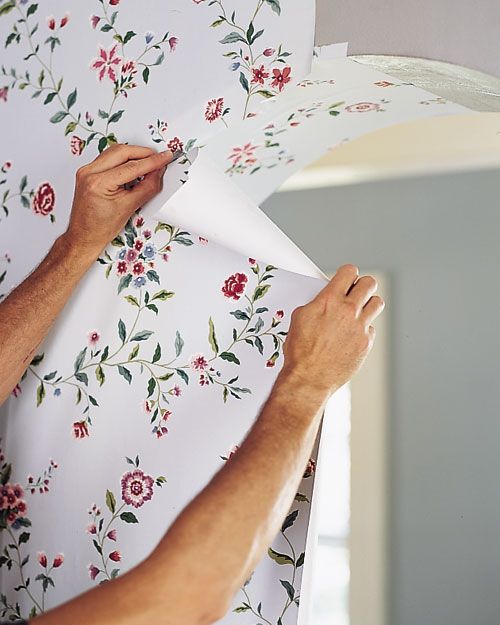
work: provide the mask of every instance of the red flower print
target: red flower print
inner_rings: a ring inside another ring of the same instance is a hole
[[[57,554],[54,559],[52,564],[53,568],[58,568],[63,564],[64,560],[64,554],[60,553],[61,554]]]
[[[143,408],[144,406],[144,411],[148,414],[152,412],[153,404],[150,400],[145,400],[144,403]]]
[[[9,88],[6,86],[0,88],[0,100],[2,100],[7,103],[7,99]]]
[[[282,71],[278,69],[273,69],[273,78],[271,83],[272,87],[278,88],[281,93],[286,83],[290,82],[291,78],[290,74],[291,74],[291,67],[285,67]]]
[[[271,368],[275,366],[275,361],[271,359],[269,359],[266,363],[266,367]]]
[[[349,112],[362,112],[377,111],[380,109],[380,105],[376,103],[366,102],[358,102],[360,103],[353,104],[345,107],[345,110]]]
[[[94,30],[97,26],[97,25],[101,19],[98,15],[92,15],[90,19],[91,25]]]
[[[117,266],[117,274],[119,275],[123,275],[127,273],[128,273],[128,264],[124,261],[118,261]]]
[[[252,75],[251,83],[253,83],[264,84],[264,80],[269,77],[269,73],[265,71],[264,65],[262,65],[258,68],[252,68],[252,72],[253,76]]]
[[[163,421],[167,421],[172,414],[172,412],[167,410],[163,410],[165,411],[162,411],[162,419]]]
[[[144,244],[144,242],[140,239],[137,238],[134,243],[134,249],[138,252],[140,253]]]
[[[229,156],[229,159],[232,160],[234,165],[238,164],[240,162],[247,164],[251,164],[257,161],[254,155],[254,152],[257,148],[257,146],[253,146],[250,142],[241,147],[234,147],[232,152]]]
[[[63,17],[60,22],[60,26],[61,28],[65,26],[68,23],[69,19],[69,15],[67,12]]]
[[[89,575],[91,580],[95,580],[97,576],[100,572],[100,569],[95,566],[96,565],[91,564],[90,563],[88,567],[89,573]]]
[[[47,18],[47,24],[49,29],[51,30],[55,30],[56,24],[55,18],[52,16],[51,16]]]
[[[172,52],[174,52],[178,43],[178,38],[174,36],[175,37],[170,37],[168,41],[171,53]]]
[[[12,164],[10,161],[6,161],[3,165],[1,169],[4,173],[9,170],[12,166]],[[7,259],[7,254],[6,257]]]
[[[278,310],[275,315],[275,318],[278,319],[282,319],[284,316],[284,311],[282,310]]]
[[[95,329],[94,331],[90,331],[88,334],[88,342],[91,347],[95,346],[100,339],[100,335]]]
[[[44,182],[39,186],[34,195],[32,201],[32,208],[35,213],[45,216],[53,211],[55,204],[55,192],[50,183]]]
[[[254,265],[256,264],[256,260],[252,258],[249,258],[248,261],[250,265]]]
[[[115,66],[120,65],[122,59],[116,54],[117,48],[117,43],[106,50],[100,46],[98,58],[94,59],[91,64],[91,69],[94,69],[98,71],[98,78],[101,82],[107,75],[114,83],[117,79],[116,72],[117,67]]]
[[[190,359],[189,363],[191,368],[195,371],[204,371],[208,366],[208,362],[204,355],[200,354],[194,354]]]
[[[140,261],[139,261],[135,263],[134,264],[132,270],[133,275],[138,276],[143,274],[145,270],[144,264]]]
[[[109,4],[113,6],[118,5],[120,1],[121,0],[109,0]]]
[[[97,532],[96,524],[94,523],[92,523],[88,525],[86,529],[86,532],[90,534],[96,534]]]
[[[167,148],[171,151],[173,152],[182,151],[184,146],[183,142],[181,141],[179,137],[174,137],[174,138],[170,140],[167,144]]]
[[[314,459],[310,458],[308,462],[307,466],[303,475],[304,478],[308,478],[312,476],[314,473],[316,469],[316,463]]]
[[[46,554],[44,552],[40,552],[37,554],[37,558],[40,565],[44,568],[46,568],[48,563]]]
[[[213,99],[208,102],[206,108],[205,114],[205,118],[210,124],[216,120],[221,117],[223,111],[224,105],[224,98],[216,98],[218,99]]]
[[[201,374],[199,378],[199,382],[200,386],[206,386],[210,384],[210,382],[208,378],[203,374]]]
[[[121,481],[122,493],[122,498],[124,502],[137,508],[141,507],[145,502],[151,500],[153,493],[153,487],[154,481],[152,477],[145,474],[139,469],[133,470],[135,471],[125,473],[122,477]]]
[[[144,230],[143,233],[144,238],[147,239],[151,238],[152,234],[151,230]]]
[[[182,392],[181,389],[178,385],[175,385],[172,390],[172,395],[176,396],[176,397],[180,396]]]
[[[394,83],[384,80],[373,83],[376,86],[385,87],[394,86]]]
[[[117,535],[116,530],[112,529],[106,535],[109,540],[116,541]]]
[[[85,141],[79,137],[75,135],[71,136],[70,145],[71,153],[74,155],[79,155],[82,153],[85,146]]]
[[[121,555],[119,551],[114,551],[109,554],[109,559],[115,562],[117,562],[121,561]]]
[[[162,426],[163,427],[155,427],[153,430],[154,434],[155,432],[158,439],[162,437],[167,434],[168,434],[168,430],[166,427]]]
[[[144,224],[144,219],[142,216],[138,216],[135,222],[135,226],[139,228],[143,226]]]
[[[16,385],[12,391],[12,395],[15,397],[17,397],[21,394],[22,390],[19,384],[16,384]]]
[[[275,49],[271,48],[267,48],[263,51],[263,55],[267,57],[268,57],[272,56],[275,52]]]
[[[78,439],[82,439],[89,436],[88,427],[87,423],[84,421],[80,421],[78,422],[74,422],[73,425],[73,433],[75,438]]]
[[[242,273],[236,273],[231,276],[225,280],[224,284],[221,290],[225,297],[234,299],[235,300],[239,300],[243,293],[248,279],[246,275]]]

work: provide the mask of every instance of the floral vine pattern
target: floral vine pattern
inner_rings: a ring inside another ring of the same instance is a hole
[[[97,112],[85,111],[76,112],[78,97],[77,86],[67,93],[63,90],[64,78],[57,75],[53,65],[56,50],[62,45],[61,40],[70,21],[68,13],[59,19],[49,16],[44,24],[36,18],[39,6],[36,2],[28,4],[26,0],[11,0],[0,6],[0,15],[6,15],[12,12],[17,18],[5,42],[5,46],[16,45],[25,45],[28,52],[23,61],[33,59],[38,64],[39,72],[35,79],[28,70],[21,72],[14,67],[7,69],[4,65],[0,66],[0,75],[10,82],[0,89],[0,99],[7,101],[9,89],[30,90],[32,98],[40,98],[45,106],[56,102],[59,109],[50,116],[50,123],[57,124],[66,121],[64,136],[70,136],[69,144],[71,152],[78,156],[94,141],[98,141],[98,149],[101,153],[106,147],[118,141],[113,125],[120,121],[126,110],[118,108],[121,98],[125,98],[138,87],[137,76],[140,71],[143,84],[148,84],[152,70],[165,62],[165,52],[174,53],[179,39],[168,32],[158,38],[151,32],[146,33],[139,51],[134,54],[129,50],[142,38],[132,29],[118,28],[119,10],[115,8],[119,2],[102,0],[97,0],[99,7],[97,12],[91,16],[89,26],[112,38],[110,45],[100,45],[96,58],[90,61],[90,69],[95,71],[98,81],[110,85],[110,103],[105,109],[98,108]]]
[[[36,214],[44,217],[49,216],[51,222],[55,223],[55,216],[53,212],[55,206],[56,196],[53,186],[48,182],[43,182],[36,188],[30,188],[27,175],[23,175],[18,185],[18,190],[14,192],[10,188],[6,188],[2,195],[2,209],[5,217],[9,216],[9,203],[14,200],[20,202],[23,207],[30,209]],[[8,173],[12,166],[11,161],[5,161],[0,170],[0,185],[8,185]]]
[[[245,174],[253,175],[262,169],[271,169],[281,164],[289,164],[295,162],[295,157],[286,149],[280,143],[282,135],[297,127],[305,120],[319,113],[326,113],[334,118],[340,114],[339,108],[344,102],[329,103],[323,101],[312,103],[308,106],[298,108],[291,112],[282,123],[269,123],[262,130],[262,140],[255,143],[249,142],[241,146],[233,147],[227,158],[229,165],[225,171],[228,175]]]
[[[7,266],[11,263],[11,258],[8,252],[5,252],[0,258],[0,285],[5,281],[7,274],[8,270]],[[0,292],[0,302],[5,298],[6,294]]]
[[[98,399],[89,390],[90,385],[89,374],[102,387],[110,373],[117,372],[130,386],[135,375],[147,373],[148,379],[143,406],[152,426],[152,432],[158,439],[168,433],[167,421],[172,417],[171,402],[183,394],[182,386],[188,386],[191,378],[196,377],[200,386],[220,389],[224,404],[230,398],[241,399],[244,394],[251,393],[251,389],[240,385],[238,372],[226,377],[218,368],[223,361],[236,367],[242,364],[237,352],[243,344],[253,347],[266,359],[266,367],[273,367],[281,354],[286,332],[278,328],[285,314],[281,309],[270,315],[269,308],[263,305],[263,300],[270,289],[276,268],[272,265],[260,266],[254,258],[248,260],[254,285],[245,273],[238,272],[228,277],[221,287],[221,295],[232,301],[242,301],[245,305],[229,313],[242,325],[232,328],[232,340],[224,347],[219,346],[214,320],[210,317],[208,321],[208,347],[212,354],[208,355],[206,350],[183,359],[184,342],[180,330],[176,331],[172,350],[165,356],[165,345],[155,341],[154,332],[144,326],[144,314],[148,311],[158,315],[158,306],[175,296],[174,292],[161,288],[155,292],[149,288],[154,283],[160,284],[160,278],[154,267],[157,257],[163,262],[168,261],[173,245],[191,246],[193,241],[189,233],[159,221],[154,229],[155,233],[167,232],[167,239],[158,248],[154,242],[152,230],[146,226],[143,216],[136,216],[129,221],[122,236],[117,237],[110,245],[120,248],[114,259],[107,249],[98,262],[106,266],[105,275],[109,279],[113,270],[118,282],[117,289],[118,293],[131,289],[122,299],[134,310],[131,319],[125,321],[120,317],[117,326],[117,339],[115,344],[102,344],[100,332],[96,329],[90,330],[87,336],[87,345],[76,355],[72,372],[63,374],[56,370],[45,373],[38,372],[45,354],[39,354],[32,360],[28,371],[39,380],[36,392],[36,406],[40,406],[46,397],[49,388],[56,398],[64,392],[74,392],[76,405],[82,405],[81,418],[72,424],[73,436],[79,440],[89,436],[92,423],[91,409],[99,406]],[[270,350],[265,347],[266,343],[272,345]],[[15,388],[17,395],[22,390]]]
[[[88,512],[92,521],[87,525],[86,530],[99,557],[98,564],[90,563],[87,568],[91,580],[95,580],[102,584],[115,578],[119,575],[120,571],[116,564],[122,561],[122,552],[116,548],[118,537],[118,531],[117,527],[120,523],[133,524],[138,524],[139,520],[134,511],[142,507],[146,502],[151,501],[154,495],[154,486],[161,488],[167,481],[164,476],[153,477],[144,473],[140,466],[140,460],[138,455],[135,459],[126,458],[127,463],[133,466],[133,470],[125,471],[120,480],[120,496],[119,501],[112,490],[107,490],[105,496],[105,502],[109,515],[109,520],[94,502]]]
[[[300,590],[297,586],[298,574],[300,568],[305,564],[305,552],[298,553],[292,542],[287,535],[287,530],[293,526],[301,514],[299,508],[295,508],[287,515],[280,529],[279,537],[287,548],[279,552],[271,547],[268,550],[268,556],[280,567],[291,567],[288,579],[279,579],[284,595],[283,607],[277,618],[272,618],[270,614],[263,615],[264,608],[261,601],[257,604],[251,598],[250,585],[252,578],[246,581],[241,591],[244,598],[239,606],[234,609],[234,613],[251,613],[258,619],[259,623],[269,625],[283,625],[284,616],[292,606],[298,607],[300,602]],[[309,461],[303,476],[304,480],[315,475],[316,463],[312,457]],[[310,503],[306,495],[298,492],[295,497],[295,502],[303,502]],[[236,447],[231,453],[225,460],[230,460],[237,449]],[[280,578],[286,576],[279,574]]]
[[[31,554],[26,554],[26,547],[30,540],[32,523],[28,515],[28,506],[25,495],[46,494],[58,464],[51,459],[48,467],[37,477],[28,474],[25,484],[13,483],[11,479],[13,469],[12,464],[7,462],[3,452],[0,448],[0,532],[8,536],[0,557],[0,568],[6,567],[9,575],[15,575],[19,582],[15,589],[16,593],[25,594],[31,607],[28,615],[23,615],[18,601],[10,602],[4,594],[0,594],[0,617],[15,621],[25,618],[32,618],[45,611],[45,599],[50,587],[55,587],[54,572],[64,564],[64,555],[60,552],[50,559],[45,552],[39,552],[37,556],[40,571],[32,581],[27,572],[27,566],[30,561]]]
[[[258,48],[259,44],[258,40],[266,31],[257,24],[257,19],[263,7],[270,8],[278,17],[281,12],[280,0],[257,0],[252,16],[248,24],[237,20],[236,11],[227,11],[223,0],[210,0],[207,5],[216,8],[219,13],[216,20],[210,26],[214,28],[223,27],[229,32],[219,41],[222,45],[232,48],[223,55],[231,61],[229,69],[238,74],[240,84],[246,95],[243,113],[243,119],[254,115],[249,110],[250,103],[259,95],[261,99],[272,97],[282,92],[285,87],[292,79],[292,69],[286,62],[291,53],[283,49],[283,45],[279,44],[277,48]],[[224,109],[223,104],[216,99],[208,103],[206,114],[207,121],[211,122],[218,118],[222,119],[229,109]],[[204,0],[194,0],[197,4],[201,4]]]

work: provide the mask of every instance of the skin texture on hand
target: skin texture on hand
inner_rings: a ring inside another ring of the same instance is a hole
[[[102,153],[95,160],[79,169],[76,176],[76,186],[70,221],[66,232],[57,239],[48,254],[35,271],[0,304],[0,404],[6,399],[21,377],[35,354],[38,346],[45,336],[72,293],[75,287],[106,245],[121,231],[130,216],[148,200],[161,190],[163,173],[172,156],[171,152],[158,153],[148,148],[125,145],[115,145]],[[143,180],[131,190],[124,189],[121,185],[135,180],[139,176],[144,176]]]
[[[248,578],[273,540],[293,500],[312,450],[326,403],[331,395],[356,373],[371,349],[375,335],[372,323],[385,306],[383,300],[374,294],[377,287],[375,280],[368,276],[359,278],[356,266],[342,266],[323,291],[310,303],[300,308],[293,314],[289,334],[285,343],[285,364],[261,413],[237,452],[179,515],[151,555],[145,561],[123,576],[88,592],[32,621],[38,625],[89,625],[148,625],[155,623],[166,625],[209,625],[223,617],[237,591]]]

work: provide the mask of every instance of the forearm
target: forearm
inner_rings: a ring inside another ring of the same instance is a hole
[[[149,558],[130,572],[113,582],[88,593],[40,618],[40,625],[62,625],[70,620],[75,625],[85,625],[90,617],[94,625],[148,625],[153,622],[163,625],[207,625],[221,618],[238,590],[250,575],[277,533],[297,491],[317,434],[327,395],[302,386],[299,379],[282,375],[256,422],[238,451],[215,476],[208,485],[182,512]],[[141,600],[137,602],[137,591],[140,587]]]
[[[95,255],[77,249],[66,236],[62,235],[55,242],[48,254],[33,273],[15,289],[0,305],[0,404],[6,399],[19,380],[31,361],[40,343],[47,333],[77,284],[95,259]]]

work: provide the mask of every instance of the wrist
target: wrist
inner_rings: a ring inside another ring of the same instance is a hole
[[[80,267],[85,270],[89,268],[99,255],[100,251],[94,246],[82,245],[78,240],[73,237],[69,231],[65,231],[55,242],[53,248],[53,252],[65,258],[72,267]]]
[[[306,409],[304,414],[311,414],[311,409],[321,410],[324,406],[333,392],[338,388],[316,381],[313,376],[299,369],[285,365],[280,372],[273,388],[272,395],[276,398],[283,397],[287,403],[293,403],[298,409],[302,406]]]

